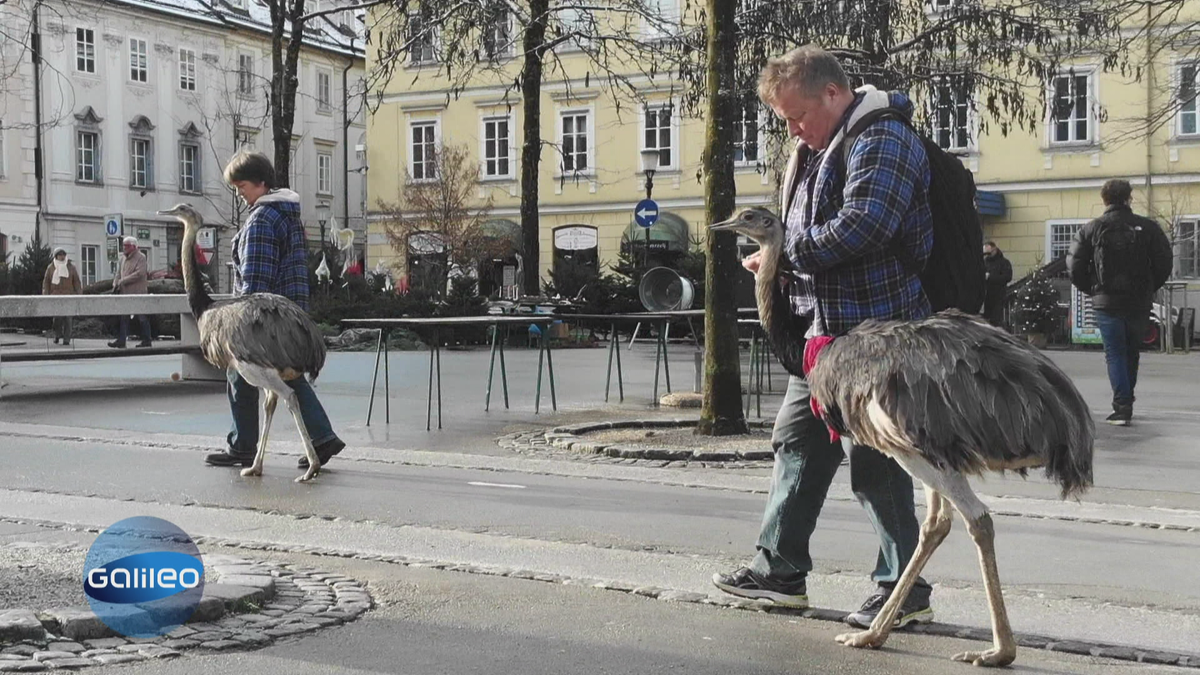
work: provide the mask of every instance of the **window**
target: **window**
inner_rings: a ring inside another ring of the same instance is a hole
[[[323,111],[329,111],[331,107],[331,100],[332,96],[331,89],[332,74],[328,71],[322,70],[317,70],[317,96],[318,110]]]
[[[1176,254],[1176,276],[1186,278],[1193,278],[1200,277],[1200,243],[1197,239],[1198,229],[1198,224],[1196,220],[1180,221],[1176,223],[1174,235]]]
[[[333,193],[333,157],[331,153],[327,152],[319,152],[317,156],[318,180],[317,190],[319,194],[330,195]]]
[[[257,149],[257,139],[258,133],[252,130],[239,127],[236,132],[236,150],[248,150],[253,151]]]
[[[1179,76],[1179,88],[1178,99],[1179,103],[1178,122],[1178,135],[1193,135],[1200,132],[1198,125],[1197,94],[1198,75],[1200,75],[1200,64],[1190,63],[1180,67]]]
[[[85,287],[95,283],[97,274],[98,246],[92,245],[83,245],[81,248],[81,279],[82,283]]]
[[[189,49],[181,48],[179,51],[179,87],[181,90],[192,91],[196,91],[196,55],[194,51]]]
[[[1057,76],[1054,80],[1051,122],[1051,142],[1056,144],[1067,143],[1086,143],[1092,141],[1092,125],[1091,106],[1089,106],[1091,74],[1070,73]]]
[[[144,189],[150,186],[150,149],[151,143],[149,139],[133,138],[131,142],[131,170],[130,187]]]
[[[510,121],[509,117],[484,118],[484,168],[483,173],[486,178],[512,177],[511,151],[512,147]]]
[[[957,4],[957,0],[928,0],[929,8],[934,12],[940,12],[952,8]]]
[[[672,106],[646,108],[644,117],[643,149],[659,149],[659,169],[674,168],[674,158],[672,136]]]
[[[561,118],[562,130],[561,140],[563,160],[562,168],[564,172],[586,172],[589,168],[589,115],[585,112],[563,113]]]
[[[1067,255],[1072,240],[1075,234],[1084,223],[1080,222],[1056,222],[1050,223],[1049,228],[1047,247],[1047,258],[1045,263],[1052,262]]]
[[[410,51],[410,59],[412,64],[419,64],[432,63],[436,61],[436,46],[434,29],[429,26],[425,17],[418,13],[409,15],[408,28],[411,42]]]
[[[99,138],[97,132],[79,131],[77,135],[77,169],[76,180],[85,183],[97,183],[99,176]]]
[[[254,89],[254,57],[250,54],[243,53],[239,54],[238,69],[238,79],[237,90],[238,94],[245,96],[252,96]]]
[[[438,177],[436,162],[437,144],[437,126],[436,122],[413,123],[412,127],[410,159],[411,165],[411,176],[413,180],[432,180]]]
[[[933,136],[939,147],[949,151],[970,149],[971,144],[970,117],[970,93],[967,87],[958,82],[943,81],[934,86],[933,97]]]
[[[185,193],[200,193],[199,170],[199,146],[191,143],[182,143],[179,147],[180,166],[179,171],[179,191]]]
[[[760,134],[760,114],[757,96],[749,95],[738,109],[739,118],[735,123],[733,133],[734,157],[735,165],[747,166],[756,164],[759,160]]]
[[[676,32],[680,17],[679,7],[681,0],[646,0],[647,15],[646,20],[646,33],[651,36],[666,36]]]
[[[134,82],[146,83],[148,80],[148,55],[147,44],[145,40],[134,38],[129,38],[130,56],[130,80]]]
[[[86,28],[76,28],[76,70],[80,72],[91,73],[96,73],[95,54],[95,36],[94,29]]]
[[[512,56],[514,47],[512,15],[502,3],[496,3],[489,10],[489,18],[483,34],[484,51],[488,59],[493,60]]]

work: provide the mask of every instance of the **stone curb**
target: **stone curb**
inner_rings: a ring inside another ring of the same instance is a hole
[[[206,566],[216,574],[219,582],[206,584],[203,598],[189,622],[160,638],[144,639],[119,637],[86,607],[60,608],[40,612],[24,609],[0,610],[0,672],[35,672],[176,657],[188,649],[219,651],[260,647],[282,638],[352,621],[373,606],[373,599],[361,584],[349,578],[304,566],[261,563],[226,555],[204,555]]]
[[[503,447],[513,447],[519,444],[527,444],[531,446],[546,445],[587,455],[600,455],[617,459],[632,459],[666,461],[688,461],[712,463],[735,462],[771,462],[774,454],[768,450],[745,452],[727,452],[670,448],[649,448],[615,444],[599,443],[586,440],[585,434],[615,429],[661,429],[694,427],[699,421],[695,419],[648,419],[611,421],[559,426],[540,432],[515,433],[500,437],[496,441]],[[765,420],[749,420],[748,425],[754,429],[771,429],[774,422]]]

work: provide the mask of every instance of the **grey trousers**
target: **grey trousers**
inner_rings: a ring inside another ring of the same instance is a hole
[[[849,455],[852,491],[865,510],[880,539],[880,548],[872,579],[884,588],[894,586],[915,551],[919,537],[919,526],[915,515],[913,480],[900,465],[873,448],[831,441],[825,424],[811,412],[809,387],[805,380],[792,376],[775,423],[772,441],[775,454],[773,478],[757,545],[758,552],[750,567],[757,573],[788,584],[803,580],[813,567],[809,543],[829,488],[844,456]],[[931,586],[920,578],[913,590],[913,597],[928,596]]]

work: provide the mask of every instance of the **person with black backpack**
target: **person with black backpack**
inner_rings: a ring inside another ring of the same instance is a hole
[[[1131,423],[1142,341],[1148,327],[1154,294],[1169,278],[1173,265],[1173,254],[1169,239],[1154,220],[1134,214],[1130,206],[1132,188],[1127,180],[1111,179],[1102,186],[1101,197],[1106,208],[1104,214],[1082,226],[1073,238],[1067,258],[1067,265],[1073,285],[1091,297],[1096,322],[1101,334],[1110,384],[1113,392],[1112,413],[1105,419],[1110,424],[1127,426]]]
[[[904,94],[883,92],[869,86],[854,90],[836,57],[817,46],[803,46],[768,62],[759,80],[759,97],[782,119],[797,142],[783,183],[781,220],[786,229],[786,283],[794,316],[811,326],[807,336],[841,334],[868,320],[916,320],[948,306],[977,314],[983,300],[982,234],[974,204],[974,182],[962,164],[911,128],[912,105]],[[812,412],[807,381],[792,376],[773,429],[775,471],[753,561],[731,572],[714,574],[712,583],[727,593],[793,607],[808,606],[806,579],[813,566],[808,545],[830,484],[845,455],[849,457],[852,489],[881,539],[873,577],[878,589],[846,621],[852,625],[867,628],[886,602],[916,548],[919,536],[910,475],[894,461],[872,448],[832,442],[824,423]],[[932,620],[931,585],[919,578],[899,614],[896,627]],[[742,261],[747,270],[758,272],[757,253]]]

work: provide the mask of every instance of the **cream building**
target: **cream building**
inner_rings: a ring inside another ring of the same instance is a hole
[[[930,131],[942,146],[959,154],[976,177],[987,238],[995,240],[1013,261],[1017,277],[1063,254],[1076,227],[1103,212],[1098,189],[1107,178],[1125,177],[1135,185],[1135,210],[1155,216],[1176,238],[1176,275],[1192,288],[1191,306],[1200,305],[1200,248],[1195,244],[1200,212],[1200,113],[1196,104],[1197,64],[1166,51],[1139,82],[1100,70],[1099,63],[1084,58],[1046,84],[1050,104],[1044,122],[1034,133],[982,134],[968,93],[944,89],[925,104]],[[540,255],[543,278],[564,250],[595,244],[599,264],[614,263],[624,235],[642,236],[632,225],[633,207],[644,195],[640,150],[661,149],[661,166],[655,175],[653,195],[664,213],[652,234],[667,247],[687,246],[686,238],[703,238],[703,186],[697,179],[704,139],[703,123],[679,114],[679,85],[669,79],[632,76],[643,100],[622,96],[620,108],[569,43],[560,48],[566,75],[548,79],[543,88],[541,130],[544,140],[540,185],[541,240]],[[477,154],[481,181],[479,196],[492,195],[497,220],[519,222],[519,153],[522,126],[519,93],[508,87],[521,68],[517,60],[509,62],[502,76],[475,81],[457,96],[447,96],[447,83],[434,75],[434,49],[420,50],[381,93],[381,105],[370,121],[371,256],[404,265],[403,255],[386,245],[379,202],[394,202],[404,187],[398,176],[424,176],[423,158],[440,144],[465,144]],[[772,203],[777,164],[762,162],[772,148],[762,132],[762,113],[750,104],[732,133],[738,148],[738,199],[741,204]],[[1149,111],[1173,102],[1178,109],[1160,129],[1125,138],[1145,123]]]
[[[111,277],[117,260],[117,239],[106,232],[106,222],[117,215],[124,234],[137,236],[153,271],[177,263],[182,231],[177,221],[155,215],[156,211],[186,201],[200,209],[207,223],[230,225],[240,220],[241,209],[221,180],[223,165],[238,147],[249,146],[273,155],[268,96],[271,62],[268,9],[257,0],[234,0],[215,4],[193,0],[68,0],[43,4],[39,11],[44,63],[39,84],[43,121],[40,127],[44,161],[41,236],[50,246],[64,246],[78,263],[85,284]],[[359,242],[365,242],[363,157],[365,126],[362,113],[363,44],[361,20],[345,11],[314,22],[301,55],[293,143],[292,188],[301,194],[311,246],[319,240],[318,204],[327,204],[329,216],[360,230]],[[8,173],[33,182],[37,124],[5,131],[6,146],[23,150]],[[5,100],[19,99],[31,109],[34,89],[31,67],[22,71],[22,83],[5,82]],[[229,229],[211,237],[218,264],[228,260]],[[27,2],[15,18],[29,22],[35,3]]]

